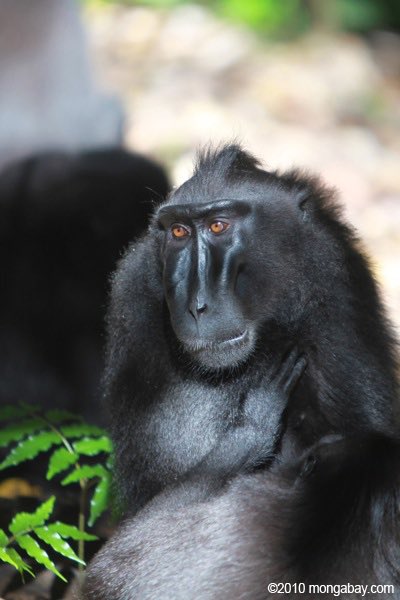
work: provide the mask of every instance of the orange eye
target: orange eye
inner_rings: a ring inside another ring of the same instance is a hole
[[[229,226],[229,224],[225,222],[219,221],[214,221],[210,226],[210,231],[215,234],[219,234],[225,231]]]
[[[181,225],[173,225],[171,229],[173,237],[177,239],[181,239],[188,236],[190,231],[183,226]]]

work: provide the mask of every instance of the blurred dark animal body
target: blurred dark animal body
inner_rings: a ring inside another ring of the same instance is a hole
[[[168,190],[168,184],[163,170],[149,159],[117,149],[109,149],[76,154],[50,153],[36,156],[14,164],[0,173],[0,229],[1,257],[0,336],[0,403],[31,402],[44,407],[64,407],[85,415],[91,420],[99,420],[99,382],[103,361],[103,323],[108,290],[108,278],[128,241],[143,231],[154,204],[164,197]]]
[[[311,178],[295,173],[280,174],[263,171],[252,157],[234,145],[201,156],[193,177],[170,195],[169,199],[157,210],[147,234],[129,248],[115,275],[108,324],[108,346],[105,382],[117,459],[117,477],[129,515],[118,531],[89,566],[84,598],[92,600],[219,599],[264,600],[278,595],[268,584],[289,583],[285,597],[324,598],[308,585],[335,584],[392,584],[394,591],[369,593],[370,598],[400,598],[400,456],[395,344],[367,263],[350,228],[343,223],[330,191]],[[282,381],[276,389],[270,366],[293,345],[306,357],[307,367],[296,388],[285,397]],[[362,593],[340,590],[340,598],[360,598]],[[307,586],[297,594],[294,583]]]

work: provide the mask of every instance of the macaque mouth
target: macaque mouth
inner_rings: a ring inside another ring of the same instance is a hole
[[[219,347],[231,347],[241,345],[247,342],[249,338],[249,334],[247,330],[245,330],[238,335],[234,337],[217,343],[218,348]]]
[[[237,348],[241,346],[246,344],[249,340],[249,333],[247,329],[239,334],[231,338],[226,339],[221,341],[195,340],[188,341],[183,344],[193,353],[200,352],[207,350],[213,351],[230,349]]]

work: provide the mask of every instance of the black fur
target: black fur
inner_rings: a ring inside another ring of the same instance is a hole
[[[386,597],[400,597],[400,447],[398,441],[398,382],[396,378],[395,344],[365,257],[352,230],[342,221],[331,192],[314,179],[295,172],[282,175],[263,171],[255,160],[235,145],[202,155],[192,178],[175,191],[156,214],[147,234],[129,249],[115,274],[109,318],[106,393],[110,406],[120,488],[131,515],[144,508],[126,522],[89,567],[85,599],[95,599],[222,598],[262,600],[273,596],[267,588],[269,582],[357,584],[393,584],[396,592]],[[281,429],[267,411],[271,405],[271,364],[292,344],[306,357],[307,369],[289,400]],[[187,274],[181,266],[188,249],[193,262],[201,251],[196,216],[204,204],[218,204],[223,198],[240,207],[231,218],[231,238],[209,239],[218,277],[214,277],[208,261],[189,266]],[[219,342],[233,337],[238,304],[249,332],[255,323],[256,339],[227,357]],[[249,447],[249,432],[240,437],[247,406],[251,408],[250,428],[264,426],[265,443],[274,448],[274,460],[256,445]],[[224,265],[239,243],[240,266],[234,272],[233,299],[219,289]],[[194,228],[185,245],[171,239],[168,222],[181,214],[185,226]],[[205,272],[217,281],[203,305],[208,307],[203,316],[193,314],[193,299],[205,294],[201,282]],[[215,365],[197,352],[190,312],[195,318],[199,344],[212,354]],[[187,298],[186,315],[177,315],[176,304]],[[235,451],[225,443],[239,430]],[[212,300],[217,304],[222,326],[214,318]],[[279,434],[279,445],[271,444],[271,436]]]
[[[82,413],[91,420],[99,419],[99,381],[102,368],[102,334],[109,276],[127,243],[145,229],[154,201],[158,202],[167,192],[168,184],[162,169],[148,159],[119,150],[110,149],[79,154],[50,153],[33,157],[12,165],[0,174],[0,228],[2,293],[0,299],[0,403],[30,402],[49,407],[63,407]]]

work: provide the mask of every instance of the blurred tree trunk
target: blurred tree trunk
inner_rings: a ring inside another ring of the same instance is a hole
[[[122,143],[122,110],[117,99],[108,96],[99,91],[92,75],[92,68],[87,47],[86,33],[80,19],[79,6],[74,0],[0,0],[0,167],[6,163],[31,154],[49,149],[68,150],[72,151]]]

